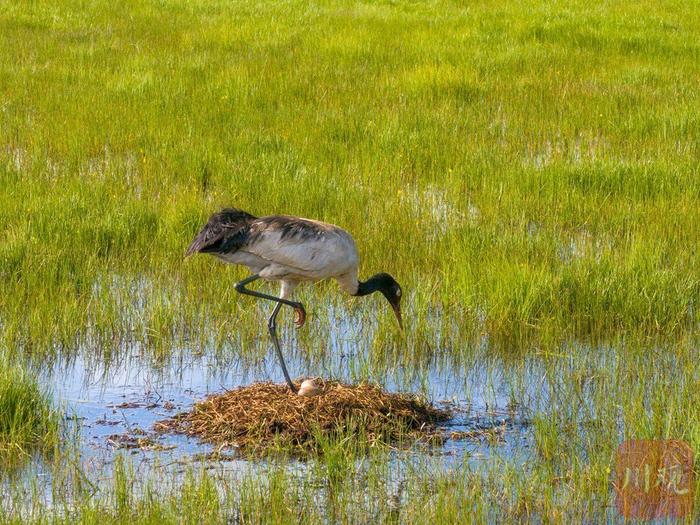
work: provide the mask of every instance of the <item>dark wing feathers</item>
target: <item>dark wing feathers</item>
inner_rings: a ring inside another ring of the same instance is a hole
[[[241,247],[247,240],[250,224],[257,219],[245,211],[228,208],[212,215],[207,223],[197,235],[187,249],[185,257],[189,256],[195,253],[232,253]]]
[[[280,215],[275,215],[259,218],[252,226],[252,234],[278,231],[280,234],[280,240],[295,239],[301,241],[319,237],[328,231],[328,226],[318,222],[296,217]]]

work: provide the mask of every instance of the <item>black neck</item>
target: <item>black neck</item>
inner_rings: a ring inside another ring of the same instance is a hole
[[[386,274],[376,274],[368,279],[367,281],[359,281],[357,292],[353,295],[358,296],[364,296],[381,290],[386,287]]]

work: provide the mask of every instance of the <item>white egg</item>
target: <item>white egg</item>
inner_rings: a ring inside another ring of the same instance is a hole
[[[312,379],[307,379],[302,382],[298,392],[298,396],[311,397],[320,394],[320,388],[318,384]]]

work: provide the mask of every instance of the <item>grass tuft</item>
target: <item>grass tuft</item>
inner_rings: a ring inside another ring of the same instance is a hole
[[[51,450],[58,440],[60,416],[47,393],[41,388],[36,378],[20,366],[3,359],[0,363],[0,459],[12,461],[18,457],[24,457],[37,450],[46,452]]]

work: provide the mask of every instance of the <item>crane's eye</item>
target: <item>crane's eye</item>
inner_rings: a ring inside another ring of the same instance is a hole
[[[402,294],[401,289],[397,289],[396,291],[396,295],[397,297],[401,297]]]

